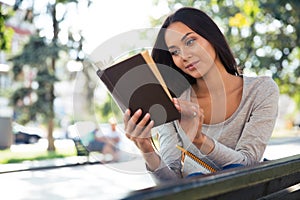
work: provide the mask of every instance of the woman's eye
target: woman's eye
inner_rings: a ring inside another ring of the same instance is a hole
[[[194,43],[195,39],[188,39],[186,42],[186,46],[190,46]]]
[[[175,56],[177,55],[181,52],[178,50],[174,50],[169,52],[172,54],[170,55]]]

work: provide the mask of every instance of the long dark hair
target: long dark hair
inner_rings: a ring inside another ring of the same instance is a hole
[[[213,47],[218,57],[219,57],[227,72],[234,75],[239,75],[237,64],[234,57],[232,52],[224,36],[218,27],[215,23],[207,14],[200,10],[193,8],[185,7],[181,8],[174,13],[167,17],[162,26],[159,32],[155,43],[152,52],[152,56],[155,62],[159,64],[168,66],[172,68],[178,72],[186,78],[187,82],[183,83],[177,81],[179,80],[174,80],[174,76],[162,73],[163,76],[168,86],[171,85],[172,88],[181,88],[174,92],[179,94],[185,90],[189,85],[185,83],[193,84],[196,82],[195,78],[188,75],[178,68],[175,64],[165,42],[165,32],[169,25],[175,22],[181,22],[200,35],[208,41]]]

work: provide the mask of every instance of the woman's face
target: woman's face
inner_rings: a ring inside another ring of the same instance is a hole
[[[184,72],[190,75],[195,78],[200,78],[204,76],[214,65],[216,58],[216,54],[214,49],[212,45],[208,41],[184,24],[180,22],[173,22],[167,29],[165,35],[165,40],[168,49],[172,56],[173,60],[177,67],[178,67]]]

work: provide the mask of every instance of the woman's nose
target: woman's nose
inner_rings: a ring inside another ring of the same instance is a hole
[[[192,57],[192,54],[191,53],[188,49],[184,48],[182,49],[181,50],[181,56],[183,60],[187,60]]]

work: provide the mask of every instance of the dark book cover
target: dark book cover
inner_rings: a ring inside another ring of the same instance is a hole
[[[150,64],[151,60],[147,51],[133,56],[114,65],[104,70],[98,70],[97,74],[102,81],[106,86],[115,101],[123,112],[128,108],[130,109],[132,114],[140,108],[142,109],[143,115],[149,112],[153,121],[154,119],[154,127],[180,118],[180,114],[171,100],[171,96],[169,95],[166,87],[160,78],[161,78],[158,70],[154,68],[155,66],[154,62]]]

